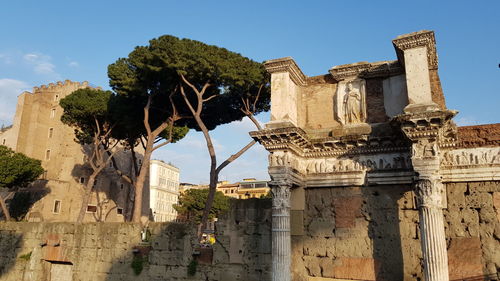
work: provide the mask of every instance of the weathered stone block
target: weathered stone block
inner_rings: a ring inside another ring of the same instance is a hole
[[[319,259],[321,258],[309,256],[305,256],[303,257],[304,263],[304,265],[307,271],[309,276],[321,277],[321,269],[319,265]]]
[[[470,195],[466,196],[465,200],[468,207],[473,208],[482,208],[493,205],[492,204],[492,197],[489,193],[483,192],[472,192]]]
[[[361,211],[361,207],[363,200],[363,198],[359,196],[354,196],[356,197],[351,197],[335,198],[333,202],[335,210],[335,228],[351,228],[355,227],[355,219],[362,216]]]
[[[448,252],[448,259],[450,279],[451,280],[473,277],[483,275],[481,243],[480,239],[476,237],[470,238],[452,238]]]
[[[335,225],[333,221],[327,220],[323,218],[315,218],[317,219],[312,219],[309,225],[308,226],[308,233],[310,236],[327,237],[333,237],[334,235],[334,231]]]
[[[358,258],[340,257],[335,260],[332,268],[332,272],[328,273],[328,276],[332,276],[335,278],[339,278],[359,280],[376,280],[376,268],[375,260],[371,258]]]
[[[373,253],[373,248],[372,241],[367,237],[363,238],[357,238],[337,239],[335,246],[335,254],[338,258],[340,256],[343,257],[371,257]]]
[[[454,208],[464,207],[466,206],[464,193],[467,191],[467,183],[455,183],[451,184],[446,184],[447,198],[448,207],[451,208],[456,207]]]
[[[334,248],[333,242],[334,244],[335,239],[328,239],[320,237],[315,237],[313,238],[309,237],[304,239],[303,244],[303,254],[305,255],[319,257],[323,257],[327,256],[327,247]]]

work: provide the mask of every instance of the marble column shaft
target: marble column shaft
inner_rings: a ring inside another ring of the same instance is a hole
[[[290,224],[290,193],[291,185],[287,184],[282,184],[280,183],[271,187],[273,197],[272,208],[272,281],[291,281],[291,247]]]
[[[442,184],[437,181],[433,181],[426,179],[421,179],[416,182],[415,186],[419,210],[420,224],[421,244],[424,262],[424,281],[449,281],[446,239],[444,229],[444,223],[442,207]]]

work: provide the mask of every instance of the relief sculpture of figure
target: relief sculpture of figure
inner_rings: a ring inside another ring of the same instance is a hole
[[[353,89],[352,83],[347,83],[347,92],[344,97],[343,103],[344,111],[344,119],[346,124],[353,123],[357,123],[361,122],[361,112],[360,108],[361,102],[361,97],[359,93],[356,89]]]

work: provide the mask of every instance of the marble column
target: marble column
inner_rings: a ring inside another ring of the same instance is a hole
[[[291,183],[281,182],[273,182],[271,186],[272,197],[272,281],[291,281],[291,247],[290,224],[290,205]]]
[[[443,209],[443,204],[442,200],[443,196],[443,188],[442,183],[438,180],[420,179],[415,182],[415,191],[417,198],[417,204],[419,209],[421,244],[423,254],[424,268],[424,281],[449,281],[448,268],[447,250],[446,239],[444,229]]]

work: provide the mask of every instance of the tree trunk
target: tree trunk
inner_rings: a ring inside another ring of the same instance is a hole
[[[1,208],[3,212],[7,222],[8,221],[11,219],[9,211],[3,198],[2,197],[1,195],[0,197],[0,202]]]
[[[208,196],[203,213],[201,224],[201,228],[200,233],[198,233],[199,239],[201,242],[202,234],[206,228],[208,222],[208,218],[213,204],[214,196],[215,198],[216,189],[218,178],[217,167],[217,163],[215,150],[208,130],[202,121],[199,116],[195,116],[195,119],[200,127],[205,138],[207,146],[211,161],[210,172],[210,177],[209,192]]]
[[[199,239],[201,240],[202,233],[206,230],[208,222],[208,218],[213,205],[213,203],[215,196],[218,179],[218,175],[215,171],[215,167],[211,172],[208,197],[206,203],[203,213],[201,224],[201,231],[199,234]]]
[[[139,170],[139,174],[136,180],[135,189],[134,207],[132,221],[137,223],[141,222],[142,211],[143,195],[143,191],[146,178],[149,168],[150,159],[152,154],[153,146],[153,141],[148,138],[148,140],[145,151],[143,161],[142,159],[142,164]]]
[[[100,171],[94,171],[89,177],[89,179],[86,186],[85,185],[84,195],[83,195],[81,208],[77,219],[77,223],[82,223],[85,216],[88,204],[90,201],[91,194],[95,180],[96,177],[99,172]]]

